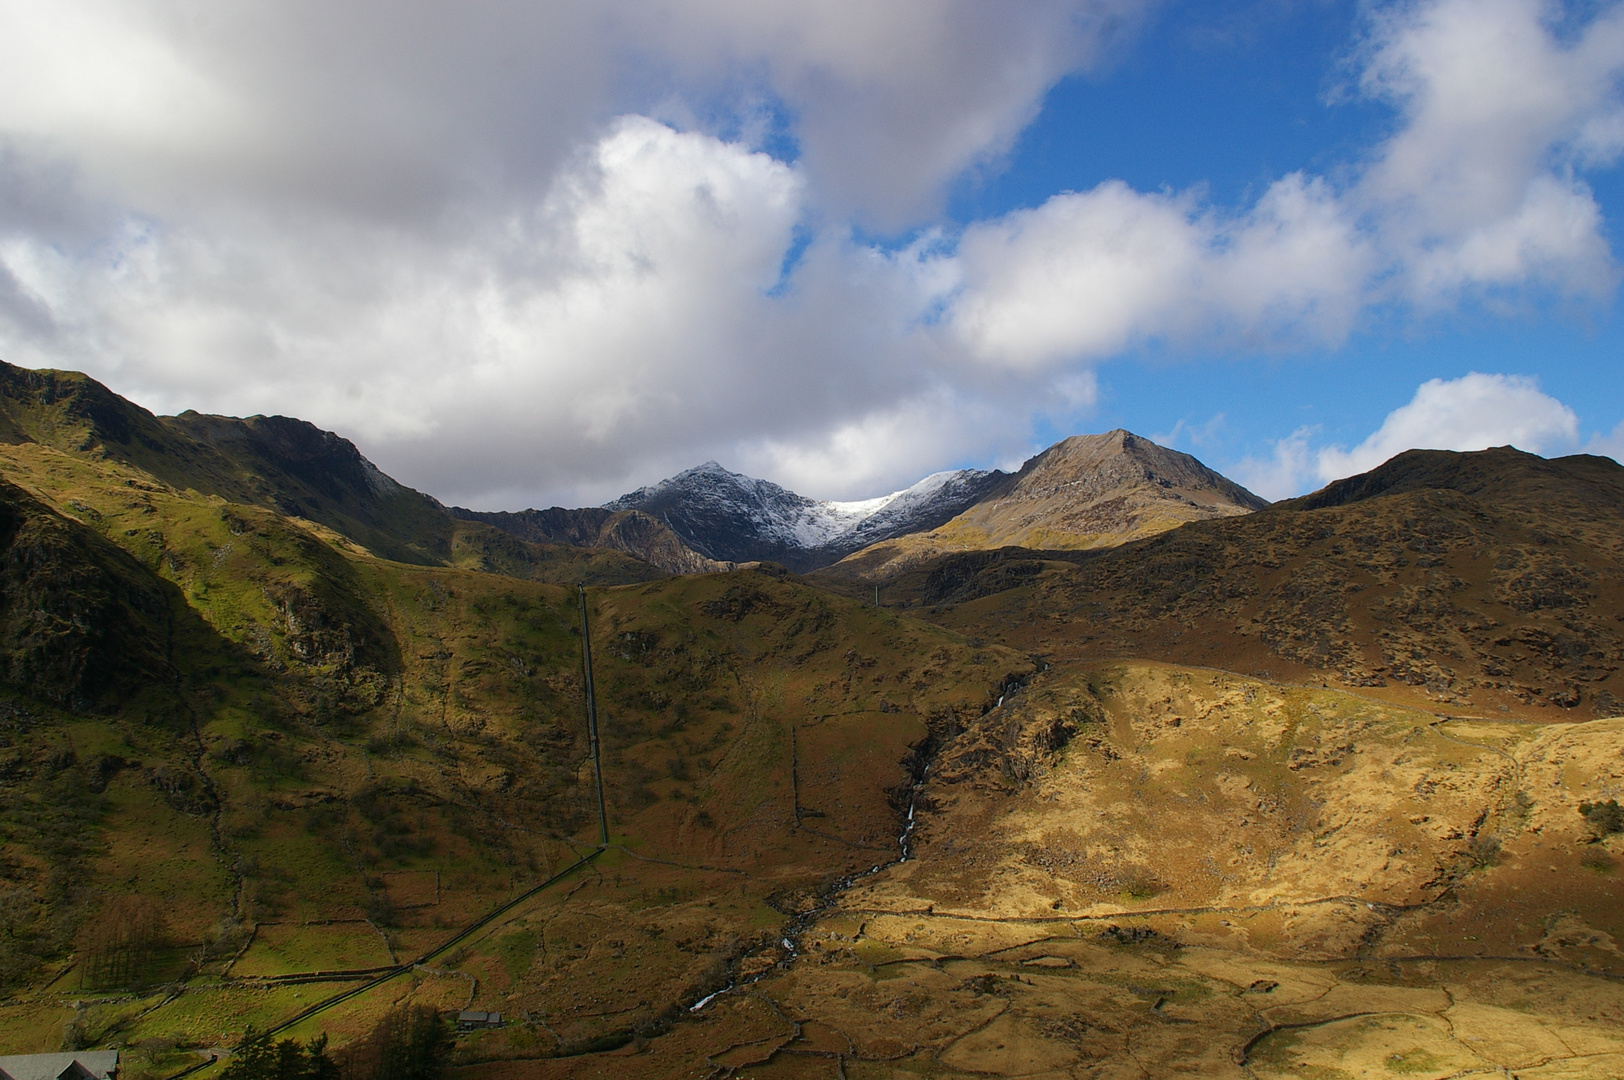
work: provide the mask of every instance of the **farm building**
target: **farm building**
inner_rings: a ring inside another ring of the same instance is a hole
[[[119,1050],[106,1050],[24,1055],[0,1056],[0,1078],[7,1080],[113,1080],[117,1073],[119,1064]]]

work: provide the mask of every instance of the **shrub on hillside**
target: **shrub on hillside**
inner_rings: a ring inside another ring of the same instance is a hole
[[[1580,802],[1578,811],[1585,819],[1594,833],[1599,838],[1615,833],[1624,832],[1624,809],[1615,798],[1604,803]]]

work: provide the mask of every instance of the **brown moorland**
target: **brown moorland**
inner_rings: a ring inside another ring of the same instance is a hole
[[[1247,516],[1202,522],[1072,563],[1021,549],[945,557],[890,586],[888,597],[950,627],[1055,660],[1129,655],[1300,680],[1325,680],[1398,702],[1528,718],[1612,716],[1624,711],[1624,527],[1624,468],[1609,459],[1581,455],[1551,460],[1503,447],[1475,453],[1411,450],[1367,474]]]

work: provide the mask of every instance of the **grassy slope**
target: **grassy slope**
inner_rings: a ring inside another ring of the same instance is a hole
[[[37,812],[8,833],[4,857],[15,867],[6,910],[30,947],[11,957],[6,975],[19,993],[0,1012],[8,1049],[55,1049],[71,1021],[94,1039],[147,1041],[152,1059],[131,1068],[167,1069],[164,1044],[216,1042],[295,1010],[321,987],[250,990],[239,981],[304,964],[323,970],[418,952],[505,896],[572,860],[594,832],[582,722],[574,591],[483,572],[381,561],[328,529],[166,484],[115,459],[27,442],[7,447],[0,468],[68,513],[58,527],[110,552],[178,608],[172,700],[75,717],[20,699],[9,751],[21,762],[6,783]],[[324,1021],[341,1033],[358,1027],[399,993],[466,998],[469,976],[557,1019],[558,1041],[576,1045],[653,1022],[712,981],[833,879],[893,853],[897,813],[886,792],[904,782],[911,745],[977,715],[995,689],[1030,666],[1006,650],[973,648],[954,635],[759,572],[654,582],[593,593],[609,804],[619,846],[577,883],[567,912],[521,913],[443,963],[466,973],[405,979]],[[176,949],[154,960],[148,978],[194,973],[180,999],[144,1015],[115,994],[70,1015],[60,994],[85,995],[73,970],[76,924],[117,892],[145,894],[162,904]],[[584,978],[621,1004],[593,1011],[571,988]],[[300,928],[337,919],[350,933]],[[609,924],[625,929],[610,947],[598,939]]]
[[[648,580],[662,575],[654,567],[621,551],[584,551],[566,544],[526,543],[485,524],[453,518],[433,499],[384,477],[346,440],[303,421],[280,416],[239,419],[190,413],[158,418],[81,373],[23,369],[0,363],[0,440],[37,461],[47,449],[65,453],[82,465],[97,461],[126,470],[125,479],[267,510],[323,527],[384,558],[411,563],[460,566],[541,580],[608,583]]]
[[[1595,845],[1576,805],[1620,794],[1617,724],[1438,726],[1428,714],[1329,690],[1140,664],[1056,665],[1003,707],[989,711],[998,689],[1032,669],[1020,655],[760,571],[636,584],[591,593],[615,847],[585,870],[418,970],[312,1022],[343,1040],[395,1001],[494,1008],[518,1018],[514,1026],[464,1040],[464,1075],[678,1075],[700,1061],[730,1067],[770,1060],[785,1075],[824,1075],[842,1055],[850,1068],[993,1074],[1136,1062],[1286,1076],[1342,1060],[1420,1076],[1560,1060],[1573,1076],[1615,1067],[1624,1005],[1589,969],[1615,972],[1617,838]],[[6,475],[64,513],[13,498],[62,565],[88,566],[119,586],[106,593],[123,613],[119,589],[165,598],[124,634],[165,637],[162,679],[140,668],[117,682],[112,712],[67,712],[15,693],[0,702],[0,1046],[23,1052],[60,1046],[71,1029],[98,1043],[124,1040],[130,1076],[167,1075],[188,1061],[175,1044],[203,1046],[264,1026],[343,985],[269,982],[288,972],[372,965],[428,950],[452,929],[584,851],[593,837],[572,590],[459,568],[382,561],[334,531],[161,482],[97,450],[17,443],[0,456]],[[1318,649],[1316,596],[1363,583],[1350,607],[1387,616],[1370,625],[1383,644],[1415,637],[1415,648],[1451,633],[1475,649],[1476,615],[1517,620],[1523,654],[1582,671],[1588,653],[1541,653],[1525,645],[1542,626],[1551,641],[1596,630],[1615,607],[1605,504],[1578,494],[1555,515],[1519,507],[1527,492],[1390,490],[1380,498],[1245,519],[1247,543],[1213,545],[1201,525],[1141,547],[1153,556],[1133,570],[1042,563],[1028,582],[946,616],[997,638],[1047,648],[1091,647],[1076,625],[1099,618],[1088,605],[1117,604],[1137,647],[1188,648],[1189,630],[1227,666],[1278,659],[1268,627],[1301,629],[1284,647]],[[137,893],[162,905],[172,947],[152,957],[148,979],[190,976],[182,993],[80,988],[76,934],[109,895]],[[815,908],[833,881],[889,860],[911,748],[933,734],[944,747],[927,788],[917,859],[866,879],[816,922],[782,969],[781,927]],[[766,977],[690,1022],[661,1026],[732,972]],[[646,1055],[554,1059],[636,1037]]]

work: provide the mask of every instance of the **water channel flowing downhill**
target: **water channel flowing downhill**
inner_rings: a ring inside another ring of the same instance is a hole
[[[918,798],[925,786],[931,762],[926,761],[911,786],[908,806],[902,829],[897,838],[898,856],[890,861],[873,865],[869,869],[852,873],[835,880],[817,905],[808,911],[793,917],[786,926],[777,945],[784,951],[784,957],[776,967],[788,966],[799,954],[799,941],[803,934],[832,908],[842,895],[858,882],[887,868],[907,862],[911,856],[911,837],[916,827]],[[721,988],[704,995],[686,1009],[687,1013],[697,1013],[716,999],[742,986],[751,985],[774,969],[769,969],[741,978],[734,976]],[[988,713],[997,709],[1023,685],[1024,680],[1008,684]]]

